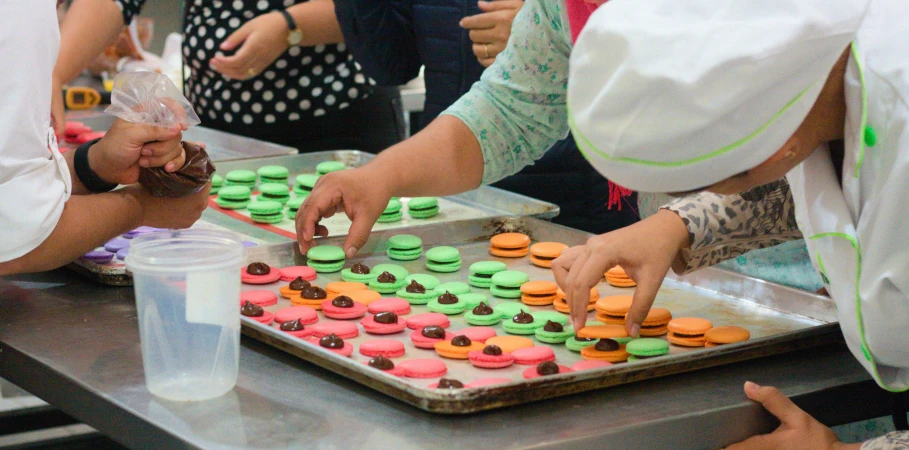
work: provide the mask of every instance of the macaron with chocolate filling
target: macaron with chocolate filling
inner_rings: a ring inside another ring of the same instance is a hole
[[[381,294],[375,291],[369,290],[362,290],[348,291],[343,294],[349,297],[355,301],[363,304],[368,306],[374,302],[382,299]]]
[[[625,325],[625,317],[631,306],[634,297],[627,295],[618,295],[603,297],[596,301],[596,319],[604,323],[608,324]]]
[[[313,335],[314,331],[307,327],[302,323],[300,319],[295,319],[290,321],[286,321],[278,325],[279,330],[293,336],[300,338],[304,338]]]
[[[489,288],[492,283],[492,276],[496,273],[507,270],[507,266],[503,262],[497,261],[480,261],[475,263],[474,263],[469,267],[470,273],[468,281],[471,286],[482,288]]]
[[[290,188],[286,183],[264,183],[260,184],[259,189],[260,194],[257,199],[260,201],[274,201],[282,205],[282,211],[284,206],[290,199]]]
[[[687,347],[704,347],[706,340],[704,334],[713,327],[712,322],[706,319],[694,317],[684,317],[680,318],[675,318],[670,321],[667,326],[669,332],[666,339],[672,344]]]
[[[435,344],[439,342],[450,340],[456,335],[447,331],[442,327],[434,325],[429,325],[415,330],[410,334],[410,338],[413,344],[418,348],[433,349]]]
[[[463,302],[466,306],[466,310],[469,310],[477,306],[483,302],[488,302],[488,297],[483,294],[470,292],[463,294],[458,294],[459,300]]]
[[[529,259],[531,263],[537,266],[551,269],[552,261],[560,255],[562,251],[568,248],[566,244],[555,242],[539,242],[529,247],[530,256]]]
[[[344,339],[350,339],[359,336],[359,328],[354,322],[334,321],[327,321],[318,323],[309,327],[312,330],[315,337],[322,337],[330,334],[334,334]]]
[[[422,254],[422,239],[417,236],[408,234],[392,235],[386,243],[386,253],[388,257],[394,260],[405,261],[410,261],[419,259]]]
[[[436,296],[441,295],[446,292],[456,295],[466,294],[471,292],[470,286],[465,283],[456,281],[454,282],[448,282],[437,285],[434,289]]]
[[[289,171],[286,167],[278,165],[266,165],[259,167],[256,171],[262,183],[275,183],[287,186],[289,177]]]
[[[508,367],[515,363],[515,358],[512,353],[504,353],[501,348],[495,345],[485,345],[482,350],[475,350],[468,353],[468,358],[471,364],[480,368],[495,369]]]
[[[260,306],[248,301],[246,301],[240,308],[240,314],[245,317],[249,318],[265,325],[270,325],[274,319],[274,314],[265,310]]]
[[[489,339],[497,336],[497,332],[493,327],[485,326],[473,326],[471,327],[463,328],[453,332],[457,335],[463,335],[471,339],[472,341],[484,343]]]
[[[433,325],[443,328],[448,328],[450,325],[450,320],[445,314],[430,312],[428,313],[418,314],[407,318],[407,326],[411,329],[421,329],[426,326]]]
[[[339,295],[355,291],[367,290],[369,288],[365,284],[358,282],[334,281],[335,282],[330,282],[325,285],[325,289],[329,299]]]
[[[362,355],[370,357],[381,355],[387,358],[399,357],[405,355],[405,347],[402,341],[392,339],[373,339],[363,342],[359,347],[359,351]]]
[[[321,302],[327,299],[327,294],[325,290],[317,286],[312,285],[302,289],[299,294],[291,297],[290,300],[293,305],[308,306],[320,311],[322,307]]]
[[[408,202],[408,214],[415,219],[427,219],[438,214],[439,210],[438,201],[436,197],[416,197],[410,199]]]
[[[325,336],[315,338],[311,336],[307,341],[321,348],[346,357],[350,356],[354,350],[353,345],[348,342],[346,342],[340,337],[334,334],[330,334]]]
[[[333,172],[343,170],[347,168],[343,162],[339,161],[323,161],[325,162],[317,163],[316,170],[318,174],[322,175]]]
[[[392,312],[382,312],[377,314],[371,315],[364,318],[359,323],[367,333],[373,334],[384,335],[397,333],[403,331],[406,327],[406,320],[398,317],[398,315]]]
[[[504,320],[510,320],[514,316],[518,314],[523,311],[525,312],[529,312],[530,308],[523,304],[518,302],[499,302],[493,309],[499,313],[500,317]]]
[[[480,351],[485,347],[483,343],[473,341],[465,335],[455,335],[452,339],[439,342],[433,345],[436,351],[442,357],[454,359],[468,359],[468,356],[471,351]]]
[[[576,335],[569,338],[565,341],[565,346],[570,350],[576,352],[580,352],[584,348],[590,346],[595,345],[598,339],[594,338],[587,338],[579,337]]]
[[[304,266],[290,266],[279,269],[282,281],[292,281],[299,277],[307,281],[312,281],[316,279],[317,275],[316,271],[311,267],[303,265]]]
[[[565,293],[561,288],[556,291],[556,297],[553,302],[553,306],[556,311],[566,314],[570,314],[570,308],[567,303]],[[590,299],[587,307],[587,311],[591,311],[595,309],[595,302],[600,299],[599,293],[596,287],[591,289]]]
[[[218,197],[215,199],[217,206],[223,209],[236,210],[245,208],[250,204],[251,198],[251,190],[249,187],[241,186],[225,186],[218,191]]]
[[[422,305],[427,303],[432,299],[436,298],[437,296],[433,290],[427,290],[425,286],[421,284],[415,279],[408,280],[410,281],[404,280],[408,283],[403,288],[398,290],[396,293],[397,297],[403,298],[413,305]]]
[[[403,279],[399,279],[394,275],[387,271],[381,272],[383,273],[378,274],[376,278],[370,281],[369,286],[371,289],[383,294],[389,294],[395,292],[403,287],[405,282]]]
[[[501,315],[492,308],[488,306],[485,302],[481,302],[479,305],[468,311],[465,315],[465,319],[470,325],[488,326],[498,324],[501,320]]]
[[[344,268],[341,272],[341,276],[344,281],[366,283],[368,283],[378,275],[371,271],[370,267],[362,263],[356,263],[348,268]]]
[[[332,273],[341,271],[345,263],[345,255],[344,251],[341,247],[328,245],[319,245],[309,249],[306,255],[308,260],[307,265],[312,266],[318,273]]]
[[[241,292],[240,297],[240,304],[243,305],[247,301],[263,307],[277,304],[277,295],[275,295],[273,291],[267,290],[250,290]]]
[[[443,273],[450,273],[459,271],[461,266],[461,258],[460,253],[456,248],[449,246],[438,246],[430,249],[425,253],[426,259],[426,267],[431,271]]]
[[[321,304],[323,313],[329,318],[341,320],[354,319],[362,317],[367,313],[367,306],[354,301],[349,297],[341,294],[330,300],[326,299]]]
[[[363,362],[370,367],[395,376],[403,376],[403,370],[396,366],[393,361],[382,355],[377,355]]]
[[[645,337],[653,337],[665,335],[669,332],[667,325],[672,319],[672,313],[667,308],[652,307],[646,317],[640,326],[640,336]]]
[[[301,291],[305,288],[311,286],[311,283],[301,277],[297,277],[297,278],[290,282],[289,285],[279,287],[279,291],[282,297],[290,299],[295,296],[299,296]]]
[[[520,287],[521,297],[521,301],[525,304],[532,306],[543,306],[552,304],[556,297],[558,286],[554,282],[546,280],[537,280],[524,283]]]
[[[383,212],[380,215],[376,221],[378,223],[391,223],[400,221],[403,217],[402,209],[402,205],[400,201],[396,199],[390,199],[390,200]]]
[[[287,201],[285,206],[287,207],[286,215],[288,219],[295,220],[297,214],[299,209],[305,201],[305,197],[301,197],[297,196],[299,197],[292,198]]]
[[[536,329],[534,333],[536,339],[542,342],[550,344],[562,344],[575,334],[573,326],[566,326],[561,323],[548,320],[543,327]]]
[[[489,291],[496,297],[511,299],[516,299],[521,298],[522,294],[520,290],[521,285],[529,281],[528,275],[522,271],[514,270],[506,270],[492,275],[492,283]]]
[[[553,361],[556,359],[555,354],[552,348],[548,346],[535,346],[526,348],[518,349],[512,352],[515,359],[515,363],[521,365],[536,365],[545,361]]]
[[[533,314],[522,311],[517,314],[509,318],[506,317],[502,324],[505,331],[511,334],[524,335],[534,335],[537,328],[540,328],[545,325],[546,321],[536,319]]]
[[[293,306],[289,307],[283,308],[275,312],[275,322],[280,324],[289,321],[298,320],[304,325],[311,325],[317,323],[319,319],[318,313],[314,308],[307,306]]]
[[[225,174],[225,186],[243,186],[252,189],[255,187],[257,179],[257,174],[253,171],[243,169],[245,170],[234,170],[230,171]]]
[[[465,303],[459,300],[457,296],[449,292],[445,292],[436,298],[429,301],[427,307],[430,311],[450,315],[454,315],[462,313],[466,308]]]
[[[258,200],[257,200],[249,204],[247,208],[250,214],[250,217],[253,222],[263,224],[276,224],[285,220],[285,216],[283,213],[283,206],[280,202],[267,200]]]
[[[606,361],[612,363],[624,362],[628,359],[629,355],[624,345],[613,339],[608,338],[599,339],[593,346],[582,348],[580,352],[582,357],[587,360],[597,360]]]
[[[400,316],[411,312],[411,306],[406,300],[394,297],[387,297],[373,302],[368,305],[368,311],[372,314],[377,314],[381,312],[392,312]]]
[[[535,346],[533,340],[522,336],[495,336],[487,339],[485,343],[487,345],[495,345],[502,349],[503,352],[511,353],[520,348],[527,348]]]
[[[544,376],[548,376],[572,372],[572,369],[566,366],[556,364],[555,362],[550,361],[546,361],[534,366],[532,366],[526,369],[523,373],[523,377],[526,379],[532,379]]]
[[[489,252],[494,256],[509,258],[515,258],[522,257],[528,254],[529,250],[530,239],[526,234],[514,232],[509,233],[502,233],[492,237],[490,240],[490,245]]]
[[[241,282],[248,284],[267,284],[275,282],[280,279],[280,270],[261,262],[254,262],[241,269]]]
[[[317,180],[318,182],[319,174],[301,174],[296,176],[295,178],[293,190],[297,196],[305,198],[310,194]]]

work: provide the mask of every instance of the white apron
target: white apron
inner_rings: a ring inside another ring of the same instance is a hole
[[[881,387],[893,391],[909,390],[909,18],[909,5],[903,0],[874,0],[853,45],[845,79],[847,111],[845,135],[845,154],[841,189],[827,150],[820,149],[787,175],[794,199],[798,224],[805,237],[810,255],[837,307],[840,324],[848,347]]]

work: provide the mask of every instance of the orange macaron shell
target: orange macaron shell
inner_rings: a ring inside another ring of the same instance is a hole
[[[494,256],[506,258],[518,258],[526,256],[529,252],[528,248],[520,249],[503,249],[494,247],[490,247],[489,253]]]
[[[589,325],[577,330],[577,336],[585,338],[607,339],[628,337],[628,335],[624,325]]]
[[[546,268],[551,268],[552,261],[560,255],[562,251],[568,248],[568,246],[562,243],[554,242],[538,242],[529,248],[531,264]]]
[[[706,319],[694,317],[683,317],[679,318],[673,318],[667,325],[669,332],[666,339],[673,344],[686,347],[701,347],[705,345],[706,340],[704,333],[713,327],[711,322]]]
[[[570,308],[567,303],[566,299],[560,297],[556,297],[553,302],[553,307],[558,311],[566,314],[570,313]],[[587,307],[587,311],[591,311],[595,309],[595,303],[588,303]]]
[[[553,303],[557,296],[558,287],[554,282],[545,280],[536,280],[527,282],[521,285],[520,290],[522,293],[521,301],[524,303],[531,306],[545,306]]]
[[[750,332],[742,327],[734,326],[713,327],[704,334],[706,341],[705,346],[724,345],[744,341],[750,339]]]
[[[597,360],[615,363],[627,361],[629,355],[625,348],[625,344],[621,344],[619,349],[611,351],[604,351],[598,350],[593,346],[585,347],[581,349],[581,357],[587,360]]]
[[[672,314],[667,308],[652,307],[640,327],[640,335],[644,337],[652,337],[665,335],[669,332],[667,325],[672,319]]]
[[[364,283],[357,282],[337,281],[329,282],[324,286],[329,298],[333,298],[341,293],[345,293],[351,291],[360,291],[369,289]]]
[[[451,340],[446,340],[434,344],[435,351],[442,357],[453,359],[469,359],[469,353],[473,351],[482,351],[485,346],[484,344],[480,342],[472,341],[470,345],[466,346],[456,346],[452,344]]]
[[[530,237],[522,233],[503,233],[492,237],[490,240],[490,247],[489,252],[494,256],[509,258],[514,258],[526,256],[529,252]]]
[[[633,301],[633,297],[629,295],[604,296],[596,301],[596,310],[611,316],[619,316],[623,317],[629,310]]]
[[[667,335],[667,340],[672,344],[684,347],[704,347],[706,342],[706,338],[702,335],[697,336],[683,335],[677,335],[673,332],[669,331]]]

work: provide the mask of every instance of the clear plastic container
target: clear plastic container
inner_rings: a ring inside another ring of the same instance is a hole
[[[133,276],[146,384],[151,394],[168,399],[182,401],[202,400],[222,395],[233,388],[237,380],[240,331],[239,305],[240,289],[240,271],[243,261],[243,249],[240,236],[224,231],[190,229],[148,234],[133,239],[125,264]]]

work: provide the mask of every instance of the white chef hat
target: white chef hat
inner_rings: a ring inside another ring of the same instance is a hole
[[[707,186],[753,167],[768,159],[790,138],[809,112],[836,61],[852,40],[864,16],[868,0],[612,0],[595,10],[581,33],[571,54],[568,99],[571,128],[582,152],[597,170],[617,184],[640,191],[678,192]]]

